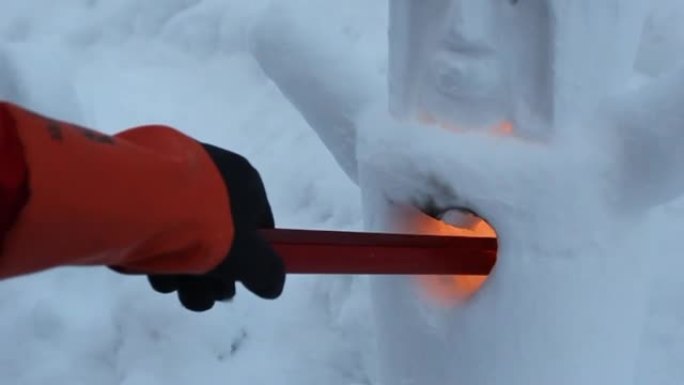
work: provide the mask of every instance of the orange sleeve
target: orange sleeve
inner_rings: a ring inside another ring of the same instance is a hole
[[[130,129],[112,137],[81,127],[49,119],[8,103],[0,103],[0,114],[8,115],[21,141],[28,171],[28,199],[6,236],[0,255],[0,278],[30,273],[62,265],[108,265],[142,273],[203,273],[213,268],[225,258],[231,246],[234,232],[227,189],[213,161],[198,142],[171,128],[162,126],[147,126]]]

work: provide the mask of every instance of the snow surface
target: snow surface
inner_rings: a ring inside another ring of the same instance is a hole
[[[0,283],[0,378],[7,384],[228,384],[381,384],[381,377],[429,385],[451,383],[530,385],[525,370],[536,369],[553,384],[592,384],[619,377],[621,385],[634,376],[637,384],[684,384],[684,300],[680,232],[684,222],[684,200],[667,203],[638,218],[617,217],[600,201],[601,172],[611,168],[611,157],[599,152],[602,135],[586,149],[582,140],[561,141],[551,150],[523,142],[505,143],[473,134],[454,142],[447,132],[431,130],[427,141],[424,127],[389,121],[383,109],[384,78],[387,74],[387,2],[294,0],[268,7],[268,1],[204,0],[138,1],[28,0],[4,4],[0,19],[0,95],[50,115],[112,132],[137,124],[162,122],[246,155],[263,174],[279,227],[357,229],[364,228],[360,192],[348,176],[365,184],[370,174],[376,187],[365,190],[367,228],[391,226],[371,221],[384,216],[379,191],[421,205],[425,196],[463,205],[450,193],[439,195],[455,174],[464,179],[453,190],[497,222],[503,248],[498,275],[467,308],[442,309],[419,301],[403,279],[381,279],[371,287],[365,277],[290,277],[283,298],[273,302],[259,300],[242,290],[234,302],[200,315],[184,311],[173,297],[154,294],[142,278],[121,277],[104,269],[60,269]],[[684,35],[674,14],[684,15],[680,0],[661,0],[641,46],[640,68],[649,77],[673,68],[680,52],[668,48],[684,43]],[[591,372],[613,377],[585,378],[573,368],[573,354],[585,348]],[[536,222],[527,232],[545,231],[549,236],[529,246],[511,239],[534,240],[514,225]],[[546,293],[541,290],[555,281],[576,278],[577,285],[562,292]],[[292,81],[301,87],[281,87],[289,80],[287,68],[304,67],[313,75]],[[560,328],[567,331],[557,352],[544,349],[545,340]],[[567,233],[547,231],[569,215],[578,226]],[[292,61],[272,66],[274,48],[284,48]],[[517,331],[525,330],[536,346],[521,352]],[[567,254],[565,260],[537,258],[545,251],[557,252],[559,242]],[[511,318],[496,317],[495,292]],[[583,286],[584,282],[596,283],[597,274],[605,274],[603,289]],[[396,169],[413,182],[393,185]],[[606,318],[614,321],[614,330],[592,336],[590,329],[605,332]],[[365,164],[361,173],[349,159],[351,151]],[[340,122],[332,137],[320,124]],[[363,136],[349,140],[348,131],[363,126]],[[436,164],[425,164],[434,152],[446,155]],[[506,357],[521,356],[519,372]],[[562,261],[575,259],[583,264],[565,268]],[[537,262],[546,265],[534,272],[524,267]],[[524,325],[537,312],[539,325]],[[482,148],[497,152],[496,163]],[[396,306],[382,307],[383,295]],[[661,132],[672,133],[672,125],[664,124]],[[558,207],[553,199],[562,199],[568,206]],[[334,103],[355,100],[341,109]],[[567,360],[547,358],[570,353]],[[562,301],[551,302],[545,295],[558,296]],[[571,195],[568,186],[578,189],[579,197]],[[604,169],[587,163],[602,160]],[[591,344],[602,337],[614,340]],[[530,183],[520,187],[519,177]]]
[[[466,303],[445,311],[425,311],[410,278],[375,279],[373,285],[386,383],[440,384],[455,380],[474,384],[632,384],[635,373],[641,334],[645,320],[652,265],[663,263],[660,256],[650,255],[646,242],[639,238],[648,208],[684,193],[681,152],[684,122],[681,69],[633,92],[629,89],[647,4],[640,1],[575,1],[523,2],[513,8],[510,4],[453,0],[445,11],[428,17],[412,11],[397,12],[414,20],[410,25],[427,26],[437,14],[450,27],[419,40],[425,60],[412,66],[409,112],[426,110],[440,121],[458,125],[461,121],[459,115],[472,113],[490,119],[480,123],[485,128],[499,121],[512,121],[517,135],[505,137],[455,132],[420,124],[398,123],[387,117],[385,103],[358,125],[356,155],[369,228],[379,230],[402,230],[392,205],[401,204],[442,209],[463,207],[482,215],[497,231],[500,243],[498,264],[480,292]],[[517,69],[531,67],[546,70],[533,76],[523,76]],[[514,101],[506,111],[500,99]],[[399,74],[389,80],[403,82],[406,76]],[[540,43],[530,38],[544,30]],[[530,102],[546,98],[548,102],[541,106]],[[606,112],[612,104],[620,104],[616,111]],[[400,8],[408,2],[391,2]]]

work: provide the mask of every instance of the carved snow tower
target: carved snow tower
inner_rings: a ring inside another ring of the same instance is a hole
[[[488,279],[475,294],[445,307],[427,300],[413,277],[372,277],[383,384],[571,385],[632,383],[650,275],[649,267],[658,256],[648,255],[638,237],[640,218],[651,206],[682,195],[684,180],[679,170],[684,164],[684,70],[675,71],[634,92],[628,90],[647,6],[646,0],[389,0],[389,89],[371,72],[321,31],[310,31],[306,20],[281,6],[270,13],[255,32],[253,50],[262,67],[315,130],[349,176],[361,187],[368,230],[400,232],[444,232],[449,227],[432,217],[456,212],[454,225],[471,226],[467,213],[474,212],[495,228],[499,242],[499,260]]]

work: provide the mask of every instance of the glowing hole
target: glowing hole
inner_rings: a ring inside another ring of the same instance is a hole
[[[458,275],[450,276],[441,276],[428,275],[415,277],[422,292],[431,302],[445,306],[452,306],[461,303],[471,298],[481,287],[489,276]],[[451,210],[442,215],[442,220],[436,220],[421,222],[421,232],[434,234],[476,237],[496,237],[496,232],[487,222],[473,214],[457,210]]]
[[[464,302],[474,295],[487,280],[488,276],[456,275],[454,276],[418,276],[417,280],[422,292],[432,301],[445,306],[452,306]],[[452,210],[445,213],[437,220],[420,221],[420,232],[430,234],[478,237],[497,237],[495,230],[483,219],[474,214],[458,210]],[[435,125],[453,132],[464,132],[472,129],[440,120],[427,111],[420,111],[417,117],[419,122],[429,125]],[[503,120],[497,124],[484,128],[477,129],[478,131],[497,136],[514,136],[515,128],[512,122]]]

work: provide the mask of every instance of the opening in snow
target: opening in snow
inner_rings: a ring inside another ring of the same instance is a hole
[[[444,306],[452,306],[462,303],[472,297],[482,286],[487,279],[489,275],[421,275],[416,278],[420,291],[432,302]],[[497,237],[496,231],[487,221],[470,211],[459,209],[451,209],[439,214],[437,220],[421,222],[421,232],[458,236],[481,237]]]
[[[416,278],[421,292],[431,302],[444,306],[452,306],[462,303],[472,297],[482,287],[490,273],[486,275],[421,275]],[[430,221],[421,221],[419,226],[422,233],[431,233],[443,235],[478,237],[497,237],[496,231],[487,221],[468,209],[460,208],[447,209],[436,213],[433,207],[423,211],[434,219]],[[418,120],[422,123],[440,127],[445,130],[461,132],[476,130],[490,135],[501,136],[513,135],[514,130],[513,124],[505,119],[487,128],[477,127],[467,127],[455,124],[436,118],[429,111],[419,111]]]

